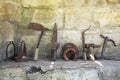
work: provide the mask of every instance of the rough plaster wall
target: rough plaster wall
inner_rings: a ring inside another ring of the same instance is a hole
[[[91,43],[100,44],[102,47],[103,39],[98,35],[102,34],[106,35],[113,39],[117,44],[120,44],[120,29],[120,1],[118,0],[0,0],[0,48],[0,52],[1,54],[5,54],[5,50],[6,46],[10,40],[14,40],[14,41],[17,47],[19,45],[20,41],[25,40],[26,42],[27,50],[29,54],[33,54],[35,46],[37,42],[40,32],[28,29],[28,25],[30,22],[34,22],[43,24],[47,28],[51,29],[53,28],[53,24],[56,22],[58,26],[58,41],[60,44],[60,48],[65,44],[63,43],[71,42],[75,43],[78,47],[80,51],[81,49],[81,31],[82,31],[91,25],[92,26],[90,30],[88,31],[87,32],[85,37],[86,39],[86,43]],[[46,57],[50,55],[50,48],[51,38],[52,32],[46,32],[44,38],[43,36],[42,42],[40,46],[40,53],[39,51],[40,56],[44,56]],[[120,57],[119,45],[118,46],[117,48],[114,48],[112,44],[110,42],[107,49],[107,55],[115,56]],[[100,54],[101,49],[102,48],[100,48],[95,51]],[[60,55],[60,51],[61,49],[58,50],[58,55]]]

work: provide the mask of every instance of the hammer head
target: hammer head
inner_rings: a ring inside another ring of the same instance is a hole
[[[50,29],[46,28],[41,24],[35,23],[29,23],[28,27],[29,25],[29,29],[31,29],[39,31],[45,31]]]

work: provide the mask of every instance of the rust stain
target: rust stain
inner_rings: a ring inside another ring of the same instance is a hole
[[[14,7],[15,6],[9,3],[4,3],[4,5],[0,8],[1,16],[4,17],[9,18],[13,16],[15,16],[15,12],[16,12]]]

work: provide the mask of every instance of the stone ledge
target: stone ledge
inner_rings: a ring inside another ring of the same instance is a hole
[[[120,76],[120,61],[111,61],[107,60],[99,61],[80,61],[82,60],[74,61],[64,61],[62,60],[52,61],[44,59],[45,60],[41,60],[34,62],[35,61],[23,62],[18,63],[14,62],[5,62],[0,64],[0,80],[71,80],[89,80],[119,80]],[[12,77],[10,76],[11,74],[13,75]],[[13,78],[14,75],[14,79]]]

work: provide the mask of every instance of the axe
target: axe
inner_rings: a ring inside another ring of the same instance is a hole
[[[38,58],[39,46],[43,35],[45,31],[48,31],[49,29],[44,27],[43,25],[36,23],[29,23],[29,29],[38,30],[36,31],[41,31],[41,33],[39,37],[38,42],[35,49],[34,54],[34,59],[32,60],[38,60]]]

